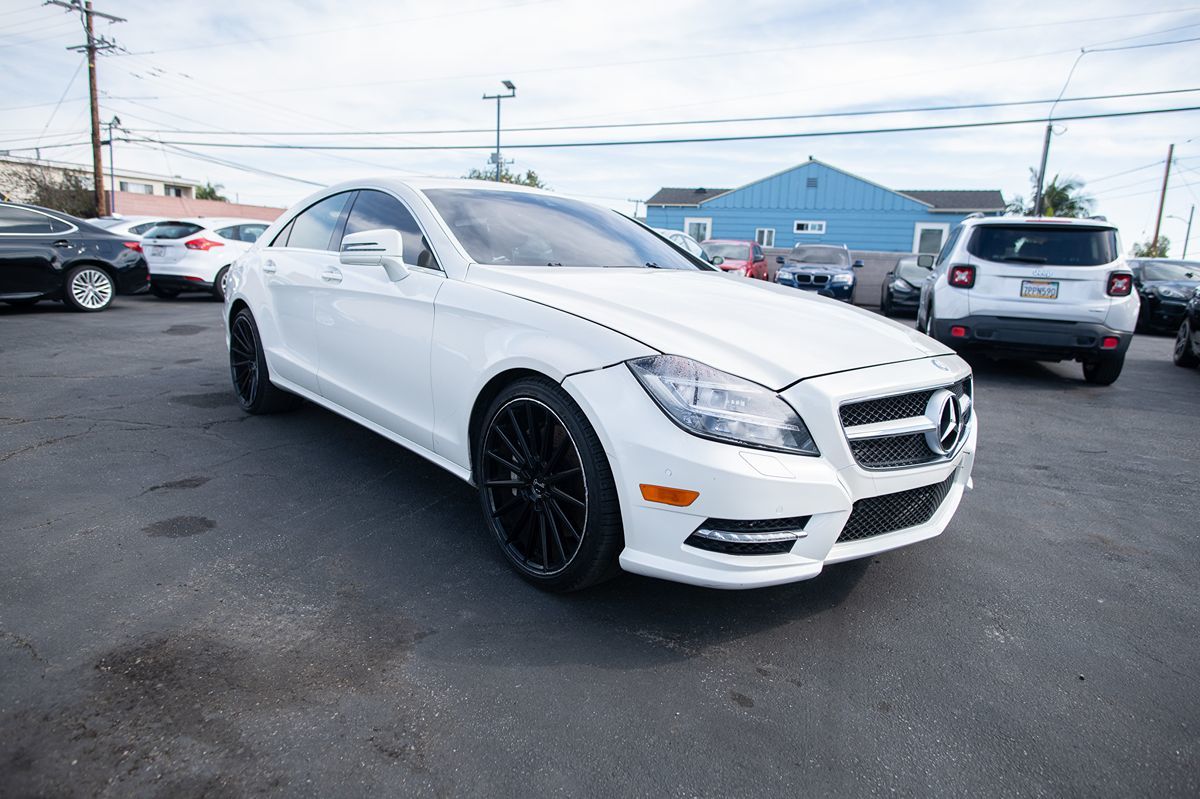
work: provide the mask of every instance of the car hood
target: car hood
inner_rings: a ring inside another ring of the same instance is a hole
[[[853,269],[848,266],[843,266],[832,264],[808,264],[786,263],[780,267],[778,271],[795,272],[801,272],[815,274],[826,274],[853,273]]]
[[[1167,287],[1177,290],[1185,295],[1185,297],[1190,297],[1192,292],[1195,288],[1200,287],[1200,280],[1193,281],[1187,280],[1162,280],[1160,281],[1144,281],[1143,286],[1148,289]]]
[[[470,266],[466,278],[469,282],[562,310],[622,333],[660,352],[688,357],[777,390],[805,378],[894,362],[920,359],[953,352],[943,345],[907,327],[864,310],[769,283],[729,277],[719,273],[653,269]]]

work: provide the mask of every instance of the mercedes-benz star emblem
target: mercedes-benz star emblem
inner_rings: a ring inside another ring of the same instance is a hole
[[[925,415],[935,426],[925,434],[926,442],[930,450],[939,455],[945,455],[953,451],[957,445],[962,431],[961,410],[956,396],[948,390],[942,389],[934,392],[927,403]]]

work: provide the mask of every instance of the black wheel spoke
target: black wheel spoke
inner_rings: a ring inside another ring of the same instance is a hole
[[[522,571],[539,576],[556,574],[566,568],[579,552],[587,526],[586,475],[570,433],[558,414],[544,403],[532,398],[519,397],[507,403],[492,418],[482,441],[479,485],[485,499],[490,525],[510,558]]]

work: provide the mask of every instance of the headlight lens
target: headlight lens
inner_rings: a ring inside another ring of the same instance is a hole
[[[687,431],[701,437],[748,446],[806,455],[819,455],[818,450],[805,424],[791,407],[774,392],[759,385],[680,356],[656,355],[626,362],[634,376],[669,417]]]
[[[1183,293],[1169,286],[1162,286],[1157,289],[1157,292],[1160,296],[1170,298],[1177,298],[1181,299],[1184,297]]]
[[[854,279],[854,275],[850,274],[836,274],[831,279],[831,283],[836,284],[847,284],[852,283]]]
[[[904,280],[896,279],[891,284],[892,289],[899,292],[909,292],[911,289],[910,285]]]

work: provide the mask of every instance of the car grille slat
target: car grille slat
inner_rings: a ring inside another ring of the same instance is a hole
[[[855,541],[918,526],[928,522],[935,514],[947,497],[953,485],[955,473],[951,473],[945,480],[939,483],[889,494],[862,499],[855,502],[851,514],[836,543]]]
[[[851,452],[858,464],[868,469],[897,469],[937,462],[945,457],[930,449],[923,433],[894,435],[849,440]],[[940,389],[924,389],[885,397],[845,403],[839,408],[840,420],[845,428],[924,416],[926,407],[933,394]],[[965,395],[973,399],[970,377],[944,387],[960,399]],[[968,404],[963,417],[964,424],[970,421],[974,406]]]

